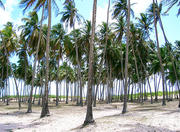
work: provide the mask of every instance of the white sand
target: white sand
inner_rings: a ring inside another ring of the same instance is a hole
[[[161,106],[161,103],[156,103],[152,105],[148,103],[143,104],[145,105],[137,104],[128,104],[128,113],[123,115],[121,114],[122,108],[122,103],[105,104],[101,104],[97,105],[97,107],[93,109],[94,118],[97,123],[82,128],[82,125],[85,118],[86,106],[82,107],[78,106],[65,106],[65,105],[58,107],[50,107],[51,116],[40,119],[40,115],[41,109],[40,107],[33,107],[33,113],[29,114],[26,114],[26,106],[23,106],[22,110],[18,111],[17,104],[12,104],[9,106],[5,106],[5,104],[0,104],[0,132],[8,131],[27,132],[62,132],[66,131],[85,132],[110,132],[114,131],[123,132],[146,132],[151,131],[149,132],[159,131],[163,132],[180,131],[180,109],[177,108],[178,104],[178,101],[171,102],[167,102],[167,106]]]

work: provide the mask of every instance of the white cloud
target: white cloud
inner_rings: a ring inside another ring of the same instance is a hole
[[[16,0],[6,0],[5,5],[4,3],[5,7],[5,9],[4,11],[1,7],[0,10],[0,19],[1,17],[0,24],[1,26],[7,23],[8,21],[15,22],[17,21],[15,20],[13,20],[12,17],[14,9],[14,8],[18,3],[18,1]],[[3,27],[0,27],[0,29],[1,28]]]
[[[97,6],[96,23],[97,26],[102,24],[102,22],[107,22],[107,12],[108,4],[106,4],[108,3],[104,4],[103,8],[102,6]],[[115,21],[115,20],[112,19],[112,14],[111,16],[112,12],[111,14],[112,9],[110,7],[109,21],[109,23],[111,23]],[[92,18],[92,12],[90,12],[90,16],[89,20],[93,19]]]
[[[152,0],[131,0],[131,3],[135,3],[132,7],[133,11],[134,9],[135,16],[137,16],[141,13],[145,12],[147,8],[148,8],[151,3],[152,5]],[[158,0],[159,3],[161,0]]]

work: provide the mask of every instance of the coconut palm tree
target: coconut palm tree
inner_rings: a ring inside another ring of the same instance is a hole
[[[50,45],[49,47],[50,43],[51,27],[51,13],[52,15],[51,10],[52,12],[51,6],[54,5],[52,6],[57,6],[56,2],[53,0],[52,1],[50,0],[47,1],[48,11],[48,23],[47,34],[46,49],[46,65],[45,80],[45,89],[43,98],[42,103],[42,108],[41,115],[40,117],[42,118],[46,116],[49,116],[50,114],[48,106],[48,101],[49,85],[49,79],[50,81],[49,76],[49,61]]]
[[[121,65],[121,74],[123,81],[123,87],[124,85],[124,68],[123,61],[124,63],[123,59],[123,55],[122,44],[122,39],[125,32],[125,24],[126,24],[124,19],[121,15],[120,17],[116,18],[116,22],[114,23],[113,24],[114,34],[115,32],[117,42],[121,43],[120,44],[120,51]]]
[[[36,51],[35,55],[35,59],[33,69],[32,81],[31,88],[30,96],[28,102],[28,108],[27,113],[31,113],[32,111],[32,96],[33,92],[34,84],[35,75],[36,65],[38,54],[40,42],[38,42],[39,40],[40,36],[39,38],[39,32],[38,34],[39,30],[38,24],[39,20],[38,22],[38,16],[36,12],[30,12],[29,14],[29,18],[25,18],[21,19],[26,23],[18,28],[21,28],[22,29],[21,36],[24,38],[26,38],[26,41],[30,48],[31,46],[32,48],[32,52],[33,54],[34,50]],[[38,41],[36,41],[37,39]]]
[[[36,70],[36,64],[39,50],[40,40],[41,42],[42,28],[42,23],[44,18],[44,14],[45,10],[48,12],[47,8],[44,7],[47,7],[47,0],[21,0],[20,3],[20,7],[24,8],[23,10],[24,14],[26,10],[34,6],[34,9],[33,10],[37,11],[41,9],[43,6],[42,12],[40,24],[40,28],[38,42],[35,55],[33,70],[32,83],[31,88],[31,92],[29,100],[28,110],[27,111],[28,113],[32,112],[32,108],[31,108],[32,106],[31,101],[32,103],[32,98],[34,83],[34,78]],[[57,5],[55,1],[56,0],[52,0],[53,2],[54,9],[58,12],[58,10],[59,10]]]
[[[47,116],[49,116],[50,115],[48,105],[48,90],[49,86],[48,88],[49,78],[49,52],[50,48],[49,47],[50,39],[51,23],[51,0],[48,0],[48,29],[47,34],[46,49],[46,67],[45,82],[45,90],[43,100],[42,107],[41,116],[40,116],[41,118]]]
[[[21,107],[21,105],[20,100],[18,87],[15,75],[12,69],[12,67],[9,61],[9,57],[11,53],[15,52],[17,48],[17,38],[15,30],[13,28],[13,24],[9,22],[6,23],[8,24],[6,24],[4,29],[1,31],[0,32],[1,37],[2,41],[2,44],[0,48],[3,49],[4,49],[6,57],[7,63],[8,66],[9,64],[11,71],[11,72],[13,76],[16,87],[16,89],[18,100],[19,110]]]
[[[79,14],[78,15],[78,11],[76,7],[75,9],[75,5],[74,1],[70,1],[66,3],[65,2],[64,10],[65,11],[61,12],[62,16],[61,21],[64,22],[65,22],[67,28],[68,27],[73,28],[73,30],[75,30],[75,26],[76,22],[81,22],[81,18],[83,17]],[[76,38],[75,37],[75,42],[76,48],[75,46],[76,52],[76,57],[78,73],[78,82],[80,90],[80,105],[83,106],[82,93],[82,80],[81,69],[81,65],[79,59],[78,48],[80,47],[78,47]]]
[[[157,17],[156,12],[156,5],[155,0],[153,0],[153,11],[154,23],[156,38],[157,48],[158,52],[157,52],[160,63],[161,72],[162,76],[162,80],[163,94],[163,100],[162,105],[166,105],[165,96],[165,83],[164,78],[165,80],[164,75],[164,68],[162,64],[161,52],[159,46],[158,29],[157,31],[157,19],[156,15]]]
[[[125,67],[125,81],[124,96],[124,100],[122,113],[124,113],[122,114],[126,113],[127,109],[127,94],[128,80],[128,50],[129,46],[130,34],[129,27],[130,29],[130,13],[131,7],[130,9],[131,5],[130,0],[128,0],[128,4],[127,2],[128,6],[127,17],[127,33],[126,48],[126,52]]]
[[[81,30],[82,34],[82,43],[85,47],[84,46],[85,49],[84,50],[86,55],[85,56],[86,58],[85,59],[87,62],[87,68],[89,63],[88,57],[89,58],[90,43],[91,31],[91,22],[88,20],[84,22],[84,26]]]
[[[145,37],[144,39],[151,38],[149,37],[150,35],[150,31],[152,31],[152,29],[151,25],[153,24],[152,20],[148,15],[147,13],[141,13],[140,16],[140,18],[136,18],[138,21],[137,26],[141,29],[142,29],[143,32]]]
[[[57,24],[52,27],[52,32],[51,30],[52,34],[52,43],[54,48],[51,49],[55,51],[53,52],[56,53],[57,68],[55,69],[57,70],[56,73],[56,78],[57,76],[56,81],[56,107],[58,104],[58,99],[59,101],[58,92],[59,94],[58,90],[59,92],[58,88],[59,76],[58,78],[59,64],[60,59],[62,59],[63,53],[62,55],[63,51],[63,43],[65,32],[62,24]]]
[[[24,40],[21,36],[20,45],[21,43],[20,48],[17,52],[18,58],[19,56],[19,61],[17,62],[18,64],[18,72],[20,79],[24,81],[24,87],[23,91],[27,90],[26,89],[26,84],[27,74],[27,70],[29,63],[28,65],[28,60],[27,47],[27,43],[25,42],[25,38]]]
[[[106,33],[105,38],[105,47],[103,53],[102,59],[100,63],[99,75],[97,81],[98,79],[97,83],[96,92],[95,91],[94,102],[94,108],[96,105],[96,99],[99,86],[100,80],[101,75],[103,68],[102,66],[105,60],[106,51],[107,47],[108,39],[108,34],[109,30],[108,32],[109,26],[109,12],[110,8],[111,0],[108,0],[108,3],[107,16],[106,30],[105,35]]]
[[[112,16],[114,17],[112,18],[117,18],[121,16],[123,17],[123,18],[127,16],[128,7],[127,6],[128,1],[126,0],[115,0],[114,3]],[[134,12],[131,8],[130,11],[130,12],[132,16],[134,16]],[[132,3],[131,5],[133,5]]]
[[[28,105],[27,113],[31,113],[32,111],[32,97],[34,85],[34,81],[36,69],[36,66],[38,55],[40,42],[42,33],[42,25],[44,14],[45,6],[45,2],[47,1],[43,0],[32,0],[34,1],[30,0],[21,0],[20,3],[20,7],[24,8],[23,11],[24,12],[29,8],[31,8],[35,3],[36,2],[37,2],[34,8],[34,10],[38,10],[43,6],[41,19],[40,24],[40,28],[38,41],[35,55],[33,70],[32,75],[33,73],[32,77],[32,79],[31,90]],[[34,12],[36,16],[36,18],[38,18],[37,14]],[[38,23],[38,19],[36,19],[37,24]]]
[[[161,8],[160,9],[158,7],[157,14],[159,18],[159,22],[161,29],[163,33],[164,38],[166,47],[167,47],[168,53],[170,57],[172,64],[174,72],[176,79],[177,81],[178,79],[177,72],[175,67],[175,63],[177,62],[173,62],[177,60],[174,59],[174,57],[171,52],[170,49],[170,45],[165,32],[161,17]],[[177,86],[180,94],[179,82],[177,82]],[[157,0],[156,1],[157,6],[158,4]],[[162,6],[162,2],[160,5],[160,7]],[[179,101],[179,106],[180,104],[180,99]],[[166,87],[167,89],[167,86]]]
[[[93,71],[94,55],[94,44],[95,34],[96,20],[96,16],[97,4],[97,0],[94,0],[93,6],[92,21],[92,31],[90,45],[90,50],[89,54],[90,52],[89,59],[89,64],[88,79],[88,90],[87,94],[88,92],[87,99],[87,108],[86,117],[84,123],[84,125],[86,125],[94,122],[92,108],[92,91],[93,75]]]

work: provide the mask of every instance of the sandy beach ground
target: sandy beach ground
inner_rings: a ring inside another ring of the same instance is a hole
[[[127,114],[121,115],[122,107],[122,103],[102,104],[98,104],[96,108],[93,108],[93,111],[95,122],[94,124],[85,127],[81,127],[85,118],[86,112],[86,106],[82,107],[71,104],[67,105],[61,103],[57,108],[54,104],[50,104],[50,116],[40,119],[41,107],[33,106],[33,113],[27,114],[26,115],[27,105],[22,105],[22,109],[18,111],[18,106],[16,103],[12,103],[8,106],[0,102],[0,132],[12,131],[19,132],[64,132],[68,131],[79,132],[156,132],[167,132],[180,131],[180,109],[176,107],[178,106],[178,101],[174,101],[168,102],[166,106],[161,106],[161,102],[159,103],[150,104],[149,102],[142,104],[132,103],[128,103],[128,110]]]

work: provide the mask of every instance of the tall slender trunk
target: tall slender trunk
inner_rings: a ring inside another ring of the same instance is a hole
[[[111,0],[108,0],[108,4],[107,15],[107,22],[106,27],[107,31],[106,29],[105,43],[105,47],[103,52],[103,56],[101,62],[100,63],[99,76],[98,75],[96,90],[94,98],[94,105],[92,106],[96,107],[96,102],[97,94],[100,82],[100,78],[102,73],[104,61],[105,61],[106,50],[107,48],[108,34],[109,20],[109,13]]]
[[[128,51],[129,45],[130,31],[129,32],[130,24],[130,0],[128,0],[128,5],[127,20],[127,37],[126,48],[126,52],[125,67],[125,80],[124,95],[124,100],[122,113],[124,113],[122,114],[126,113],[127,109],[127,95],[128,81]]]
[[[68,104],[68,102],[69,98],[68,100],[69,89],[67,77],[66,78],[66,104]]]
[[[8,100],[9,102],[8,95],[8,80],[9,76],[8,71],[8,66],[7,64],[6,75],[7,73],[6,78],[6,86],[5,90],[6,98],[6,105],[10,105],[9,104]],[[9,83],[9,85],[10,85],[10,84]]]
[[[2,66],[1,77],[1,94],[0,94],[2,98],[2,102],[3,100],[3,89],[4,85],[3,81],[4,75],[4,66]]]
[[[136,74],[137,72],[138,84],[141,92],[141,85],[140,81],[139,72],[137,64],[137,61],[134,49],[134,46],[131,44],[130,44],[132,48],[134,58],[135,64]],[[141,101],[141,96],[142,96],[144,95],[140,94],[140,102],[144,101],[142,99]]]
[[[59,98],[59,87],[58,89],[59,77],[58,75],[59,71],[58,73],[59,69],[59,62],[60,64],[59,60],[61,59],[58,59],[57,71],[56,76],[56,106],[58,106]],[[60,52],[59,53],[60,55]]]
[[[156,74],[154,72],[154,82],[155,94],[155,102],[159,101],[158,100],[157,89],[157,85]]]
[[[48,116],[50,115],[48,105],[48,90],[49,74],[49,47],[50,39],[51,23],[51,0],[48,0],[48,29],[47,36],[46,51],[46,67],[45,82],[45,93],[43,99],[41,115],[40,117],[42,118],[43,117]]]
[[[158,56],[160,63],[161,72],[162,76],[162,80],[163,94],[163,100],[162,105],[166,105],[165,96],[165,89],[164,74],[164,68],[162,64],[161,52],[159,46],[159,40],[158,36],[157,25],[155,13],[155,0],[153,0],[153,9],[154,23],[155,29],[156,39],[158,52]]]
[[[25,70],[24,81],[24,87],[23,91],[24,95],[23,93],[24,98],[23,96],[23,102],[25,98],[25,93],[26,85],[27,73],[26,69],[27,71],[27,66],[26,61],[27,59],[25,54]],[[25,49],[25,53],[26,53],[26,47]]]
[[[149,87],[151,98],[151,104],[153,104],[153,102],[152,91],[150,83],[148,76],[147,79]]]
[[[82,80],[81,69],[81,65],[79,59],[78,47],[77,40],[76,36],[74,34],[75,40],[75,45],[76,55],[77,67],[78,73],[77,71],[78,75],[78,85],[80,89],[80,106],[83,106],[82,93]],[[73,25],[73,30],[75,30],[75,25]]]
[[[131,97],[131,102],[133,102],[133,93],[134,87],[134,83],[132,84]]]
[[[110,68],[109,73],[110,71],[109,76],[110,74],[109,79],[109,84],[110,88],[109,86],[110,90],[109,88],[110,91],[109,102],[110,104],[112,102],[113,90],[113,86],[112,73],[112,61],[110,59]]]
[[[34,62],[32,76],[31,88],[30,95],[28,102],[28,106],[27,113],[31,113],[32,111],[32,99],[34,86],[34,82],[36,70],[36,65],[38,57],[38,55],[40,44],[42,33],[42,25],[44,13],[44,8],[45,8],[43,4],[42,16],[41,17],[40,26],[40,30],[39,35],[38,42],[36,50],[36,51],[35,55],[36,53],[34,60],[35,58]]]
[[[88,79],[88,90],[87,94],[88,92],[87,99],[87,108],[86,117],[84,123],[84,125],[86,125],[94,122],[92,108],[92,91],[93,75],[93,71],[94,55],[94,43],[95,35],[96,19],[96,14],[97,4],[97,0],[94,0],[93,8],[92,21],[92,31],[90,45],[90,50],[89,54],[90,52],[89,59],[89,64]]]
[[[162,30],[165,42],[167,48],[169,53],[170,58],[172,63],[173,69],[175,76],[175,77],[177,81],[177,85],[179,93],[179,97],[180,95],[180,89],[179,85],[178,78],[176,70],[174,63],[175,61],[174,57],[171,52],[170,49],[169,42],[166,35],[162,21],[159,11],[158,9],[159,21],[159,23]],[[179,106],[178,106],[180,109],[180,97],[179,100]],[[157,0],[156,1],[156,3],[158,3]]]
[[[152,92],[150,83],[149,78],[149,76],[146,69],[145,65],[144,65],[142,60],[140,56],[139,50],[137,48],[138,56],[139,58],[142,66],[143,66],[147,79],[150,91],[151,97],[151,104],[153,104]]]
[[[6,57],[7,61],[7,68],[9,64],[10,68],[10,69],[13,76],[16,88],[16,93],[17,91],[16,95],[17,93],[18,102],[19,110],[21,108],[21,104],[20,99],[18,87],[16,78],[11,66],[9,61],[8,54],[6,47],[6,46],[3,39],[2,39],[4,47]],[[3,37],[2,36],[2,38],[3,38]]]

